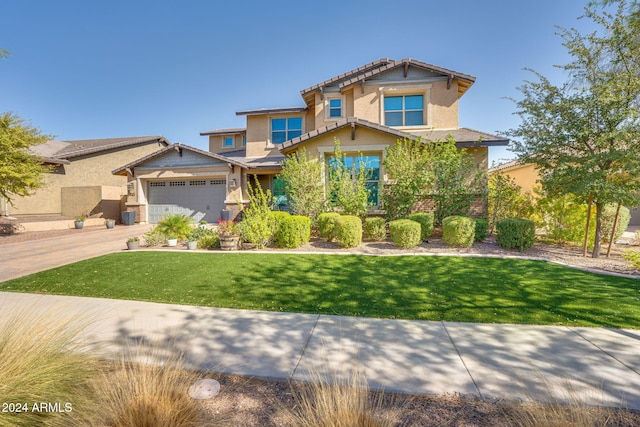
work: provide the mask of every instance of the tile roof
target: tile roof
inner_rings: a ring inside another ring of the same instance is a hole
[[[451,70],[409,58],[405,58],[400,60],[392,60],[387,58],[383,58],[347,72],[304,89],[300,92],[302,97],[308,102],[310,94],[327,86],[338,84],[338,86],[341,90],[392,69],[402,66],[414,66],[432,72],[438,73],[453,79],[458,79],[464,82],[459,88],[459,97],[463,94],[469,86],[475,82],[475,77],[470,75]]]
[[[341,119],[327,126],[317,129],[285,142],[280,147],[280,152],[288,152],[294,147],[309,140],[342,128],[349,126],[360,126],[401,138],[414,139],[421,137],[425,141],[445,140],[451,134],[455,141],[457,146],[461,147],[478,146],[501,146],[508,145],[509,141],[507,138],[486,133],[467,128],[463,128],[444,130],[406,131],[397,129],[354,117],[349,118]]]
[[[239,116],[244,115],[254,115],[276,113],[303,112],[307,111],[307,106],[297,106],[295,107],[287,107],[267,108],[239,111],[235,114]]]
[[[488,172],[491,173],[499,171],[508,169],[514,167],[521,166],[525,166],[526,164],[521,162],[521,161],[517,159],[515,160],[506,162],[495,166],[489,169]]]
[[[160,156],[172,150],[188,150],[213,159],[233,164],[241,167],[248,168],[249,166],[243,162],[232,158],[202,150],[194,147],[179,143],[175,143],[170,145],[169,145],[162,149],[136,160],[112,171],[113,175],[124,174],[129,169],[140,165],[149,160]]]
[[[208,131],[202,132],[200,134],[201,136],[216,135],[221,135],[242,134],[246,134],[246,128],[225,128],[223,129],[216,129]]]
[[[59,141],[54,140],[32,147],[32,152],[44,158],[56,161],[66,160],[72,158],[85,155],[94,154],[113,149],[121,148],[144,143],[156,141],[165,145],[169,145],[169,141],[162,136],[144,136],[140,137],[132,137],[114,138],[81,140]]]

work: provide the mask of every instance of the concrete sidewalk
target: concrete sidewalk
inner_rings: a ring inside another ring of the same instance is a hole
[[[166,350],[170,345],[185,353],[191,366],[252,377],[283,380],[307,380],[312,372],[330,375],[347,376],[355,369],[360,369],[374,388],[413,394],[436,394],[457,392],[480,397],[536,400],[565,399],[572,393],[584,404],[623,407],[640,410],[640,331],[596,328],[577,328],[391,320],[223,309],[89,298],[0,293],[0,317],[19,308],[38,311],[53,310],[57,313],[77,314],[92,320],[86,332],[87,345],[97,348],[102,356],[113,357],[136,346]]]

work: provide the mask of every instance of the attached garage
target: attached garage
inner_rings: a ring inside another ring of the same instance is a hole
[[[205,220],[210,223],[218,221],[221,210],[225,209],[226,189],[226,178],[199,178],[194,179],[150,180],[147,184],[148,221],[154,225],[167,214],[183,214],[192,218],[196,221]]]

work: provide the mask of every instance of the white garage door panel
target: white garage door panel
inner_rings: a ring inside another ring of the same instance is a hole
[[[222,179],[198,179],[191,180],[152,181],[148,183],[148,214],[150,223],[156,223],[167,214],[184,214],[198,221],[203,219],[209,222],[214,222],[218,220],[220,211],[225,208],[224,202],[226,195],[226,181]]]

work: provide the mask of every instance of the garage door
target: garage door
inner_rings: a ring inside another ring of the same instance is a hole
[[[224,201],[226,197],[226,179],[193,179],[191,180],[180,180],[152,181],[148,182],[148,214],[150,223],[156,223],[167,214],[183,214],[192,218],[196,221],[205,220],[209,222],[217,222],[221,212],[225,207]]]

